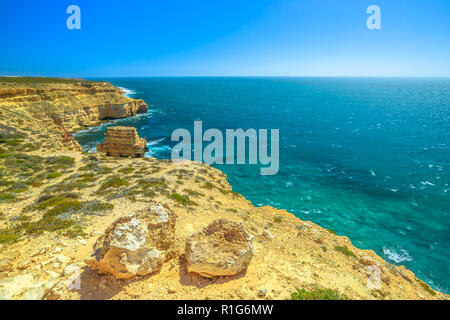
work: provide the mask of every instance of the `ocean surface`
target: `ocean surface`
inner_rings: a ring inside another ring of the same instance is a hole
[[[364,249],[372,249],[390,263],[404,265],[437,290],[450,293],[450,79],[339,78],[104,78],[92,80],[104,80],[126,89],[128,97],[144,99],[149,105],[149,113],[132,118],[117,120],[110,124],[77,133],[76,138],[85,149],[94,150],[97,143],[103,140],[103,134],[107,125],[129,125],[137,127],[139,135],[147,139],[150,151],[147,155],[159,158],[170,158],[171,150],[176,143],[170,141],[172,130],[185,127],[193,133],[193,120],[203,120],[203,131],[209,128],[226,129],[280,129],[280,170],[276,176],[261,176],[258,165],[213,165],[226,173],[234,190],[242,194],[256,206],[269,205],[286,210],[305,220],[309,220],[349,237],[355,246]]]

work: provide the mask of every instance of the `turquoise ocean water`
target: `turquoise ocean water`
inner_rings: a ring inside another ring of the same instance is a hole
[[[92,80],[104,80],[129,90],[128,95],[133,98],[142,98],[150,105],[149,113],[128,119],[115,120],[111,125],[130,125],[138,127],[139,135],[147,139],[150,150],[149,155],[159,158],[170,158],[171,148],[177,143],[169,141],[172,131],[178,128],[185,128],[193,132],[193,120],[203,120],[203,128],[234,129],[280,129],[280,170],[276,176],[259,176],[259,166],[245,165],[214,165],[226,174],[234,190],[242,194],[256,206],[270,205],[290,211],[302,219],[310,220],[350,238],[355,246],[365,249],[372,249],[392,264],[403,264],[436,289],[450,294],[450,79],[314,78],[112,78]],[[85,149],[95,150],[95,145],[102,140],[106,125],[78,133],[76,137]]]

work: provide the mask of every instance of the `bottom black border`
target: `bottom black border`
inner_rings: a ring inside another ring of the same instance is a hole
[[[155,300],[143,301],[108,300],[110,301],[0,301],[1,313],[6,315],[9,310],[16,317],[27,314],[31,312],[36,315],[54,316],[59,318],[68,316],[75,317],[91,318],[95,316],[104,317],[106,313],[111,313],[116,317],[123,317],[130,318],[138,315],[147,319],[266,319],[290,319],[334,317],[356,318],[377,316],[384,317],[399,317],[404,318],[407,313],[416,313],[416,308],[422,312],[428,308],[432,308],[434,314],[441,308],[446,308],[448,312],[449,301],[302,301],[276,301],[269,300],[253,301],[225,300],[191,301]]]

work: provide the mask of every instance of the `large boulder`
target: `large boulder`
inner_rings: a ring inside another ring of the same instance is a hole
[[[195,272],[205,277],[224,276],[234,275],[239,273],[247,268],[253,256],[253,251],[252,236],[242,224],[222,219],[214,221],[203,229],[189,236],[186,242],[186,250],[187,268],[188,272]]]
[[[105,141],[97,145],[97,151],[100,152],[105,153],[109,156],[118,157],[142,157],[148,149],[146,140],[139,137],[136,128],[132,127],[119,126],[117,127],[108,127],[105,136]]]
[[[175,226],[175,217],[172,211],[167,207],[159,205],[153,205],[147,209],[139,212],[134,215],[120,218],[113,223],[106,231],[104,235],[99,238],[95,244],[96,254],[95,258],[87,259],[86,262],[92,269],[104,274],[111,274],[118,279],[124,279],[139,275],[143,276],[160,270],[162,265],[172,254],[172,249],[174,240]]]

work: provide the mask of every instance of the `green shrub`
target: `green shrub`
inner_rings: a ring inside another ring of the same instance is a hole
[[[142,193],[143,197],[148,198],[153,198],[157,195],[156,194],[154,191],[150,190],[146,191]]]
[[[50,172],[52,173],[48,173],[46,176],[47,179],[54,179],[62,176],[62,173],[58,172]]]
[[[197,203],[191,200],[186,196],[181,195],[177,193],[173,193],[168,197],[171,199],[182,205],[187,206],[191,205],[195,206],[198,205]]]
[[[327,228],[324,229],[326,230],[332,234],[334,235],[338,235],[337,234],[334,230]]]
[[[131,167],[124,167],[126,168],[122,168],[117,171],[123,173],[127,174],[130,173],[131,173],[135,171],[135,168]]]
[[[101,202],[97,200],[94,200],[92,201],[83,202],[81,212],[84,214],[95,214],[99,212],[115,209],[113,204]]]
[[[11,146],[15,146],[19,145],[24,142],[23,140],[19,139],[8,139],[0,138],[0,143],[5,144]]]
[[[214,187],[214,185],[210,182],[205,182],[204,185],[200,186],[203,188],[208,190],[212,190]]]
[[[194,197],[198,197],[203,196],[203,194],[199,192],[189,189],[184,189],[185,192],[190,196]]]
[[[4,179],[0,179],[0,187],[8,186],[14,183],[13,182],[13,181],[6,180]]]
[[[89,185],[76,180],[74,181],[68,180],[70,181],[64,181],[50,186],[46,188],[45,188],[44,192],[50,194],[56,194],[68,192],[75,190],[81,190],[85,189],[89,187]]]
[[[415,279],[422,288],[429,293],[434,296],[436,295],[436,292],[428,285],[424,282],[416,278],[417,279]]]
[[[78,198],[78,194],[69,193],[68,194],[55,196],[44,196],[38,199],[37,203],[35,207],[39,210],[44,210],[50,207],[53,207],[67,200],[73,200]]]
[[[28,187],[23,187],[21,188],[20,188],[9,190],[13,193],[20,193],[24,192],[28,190]]]
[[[16,195],[9,193],[0,193],[0,202],[10,202],[14,201],[17,197]]]
[[[115,176],[107,179],[103,182],[99,189],[99,191],[102,191],[111,188],[119,188],[123,186],[128,186],[129,184],[129,182],[117,176]]]
[[[281,223],[283,220],[283,218],[278,216],[277,216],[273,218],[273,221],[277,223]]]
[[[353,256],[351,257],[357,258],[355,254],[348,249],[347,247],[339,246],[335,246],[335,250],[340,252],[348,256]]]
[[[299,289],[297,288],[295,292],[291,293],[291,300],[347,300],[348,298],[344,295],[339,294],[338,291],[329,289],[325,289],[317,288],[311,291],[308,291],[304,289]]]
[[[14,233],[8,230],[0,230],[0,244],[12,243],[17,241],[20,237],[20,235]]]
[[[53,216],[58,216],[64,213],[74,213],[79,210],[82,209],[82,205],[80,201],[79,200],[71,199],[64,199],[56,204],[55,206],[46,213],[46,215]]]

